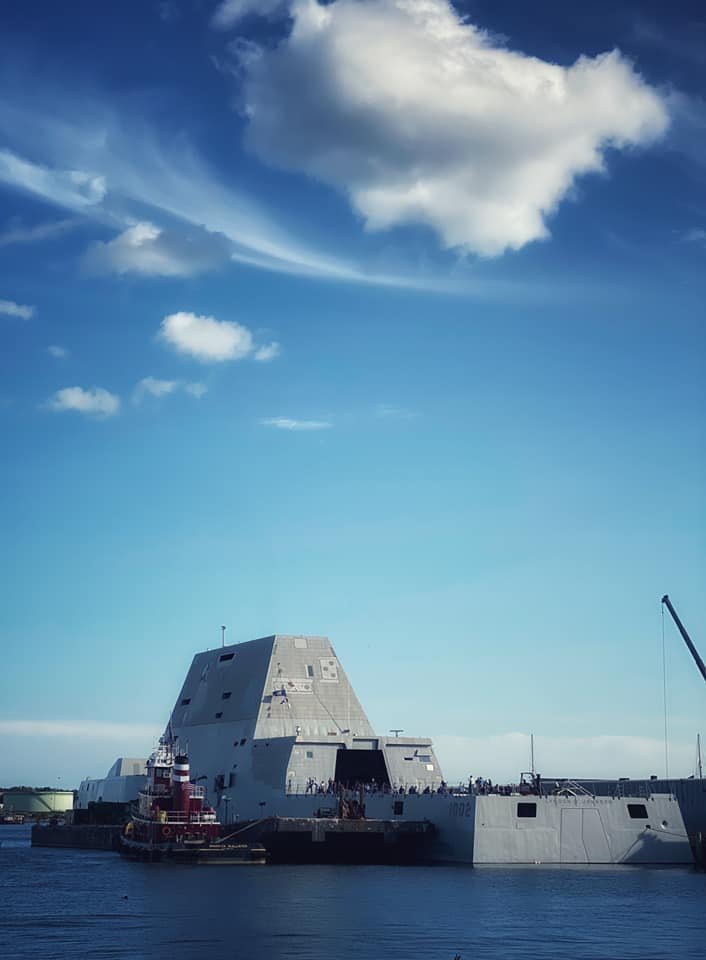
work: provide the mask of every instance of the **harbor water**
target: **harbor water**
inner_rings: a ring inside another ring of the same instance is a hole
[[[0,942],[7,958],[165,960],[244,958],[248,960],[452,960],[457,954],[464,960],[527,960],[531,958],[650,960],[704,960],[706,939],[706,875],[689,868],[610,867],[552,868],[537,866],[516,868],[331,866],[181,867],[132,863],[110,853],[30,847],[29,826],[0,826]]]

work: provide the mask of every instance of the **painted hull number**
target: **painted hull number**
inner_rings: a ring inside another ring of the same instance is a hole
[[[451,816],[471,818],[473,815],[473,802],[455,802],[451,804]]]

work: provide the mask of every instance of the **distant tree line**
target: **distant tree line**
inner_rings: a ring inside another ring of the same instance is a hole
[[[72,788],[49,786],[40,786],[14,785],[16,786],[0,787],[0,795],[6,792],[24,791],[41,792],[76,792]]]

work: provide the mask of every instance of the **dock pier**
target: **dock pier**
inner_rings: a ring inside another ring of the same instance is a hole
[[[265,846],[272,862],[325,863],[414,863],[420,861],[426,841],[436,828],[429,820],[416,821],[367,819],[271,817],[253,825],[258,840]]]
[[[240,843],[261,843],[267,851],[269,861],[275,863],[413,863],[422,861],[424,844],[436,828],[430,821],[347,819],[333,817],[299,818],[269,817],[261,820],[224,827],[222,840]],[[122,825],[35,825],[32,829],[32,846],[118,851]]]

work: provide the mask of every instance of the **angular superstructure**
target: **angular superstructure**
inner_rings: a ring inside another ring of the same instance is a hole
[[[394,789],[435,790],[443,779],[429,740],[376,736],[330,641],[326,637],[276,635],[196,654],[171,716],[169,730],[190,752],[193,776],[204,782],[209,795],[223,818],[247,819],[264,814],[277,815],[292,811],[294,798],[310,796],[333,783],[351,785],[363,783]]]

